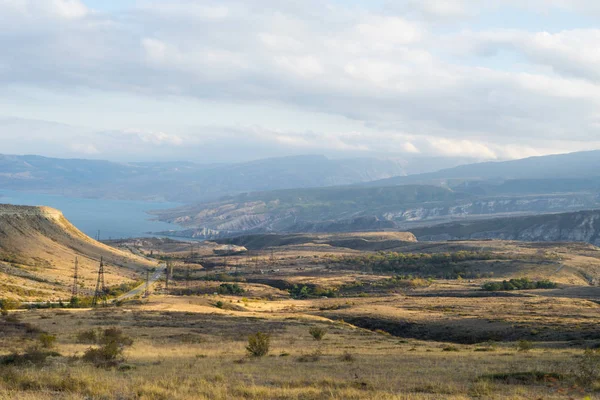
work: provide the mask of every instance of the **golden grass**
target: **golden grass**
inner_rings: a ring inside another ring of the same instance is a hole
[[[174,298],[156,297],[147,304],[120,309],[93,310],[44,310],[17,312],[23,321],[39,327],[59,337],[57,349],[64,357],[53,359],[47,367],[0,368],[0,399],[226,399],[537,399],[584,398],[581,390],[567,381],[517,385],[476,379],[481,375],[493,373],[542,371],[566,373],[581,351],[560,345],[539,347],[527,353],[518,352],[513,343],[501,343],[492,351],[478,352],[479,345],[453,345],[459,351],[445,352],[446,343],[403,339],[308,315],[306,311],[320,306],[324,300],[300,302],[298,308],[279,307],[273,312],[254,308],[260,301],[250,302],[246,312],[221,310],[211,306],[212,298]],[[76,343],[76,333],[82,329],[118,326],[135,339],[135,345],[126,351],[127,363],[132,369],[122,371],[98,369],[68,357],[82,354],[90,346]],[[247,359],[245,349],[247,335],[259,330],[272,333],[271,355],[258,359]],[[311,325],[328,329],[323,341],[315,342],[309,333]],[[316,361],[300,362],[301,355],[320,353]],[[598,398],[598,393],[587,391],[591,399]],[[346,353],[351,354],[352,361],[343,361]],[[370,304],[373,312],[383,305]],[[274,302],[288,304],[293,301]]]

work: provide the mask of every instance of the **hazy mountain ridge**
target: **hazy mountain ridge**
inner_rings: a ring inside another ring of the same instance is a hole
[[[285,232],[346,232],[352,230],[406,229],[455,221],[588,210],[600,207],[600,164],[600,152],[595,151],[518,160],[467,165],[433,173],[401,177],[336,188],[315,188],[243,194],[216,202],[200,204],[158,214],[161,220],[180,225],[187,229],[177,235],[197,237],[221,237],[244,233]],[[423,199],[405,197],[407,193],[422,191],[432,195]],[[556,173],[560,178],[547,178]],[[390,186],[376,186],[385,183]]]
[[[269,192],[262,194],[254,194],[247,200],[242,196],[216,203],[208,203],[157,212],[160,220],[179,225],[187,229],[169,234],[185,237],[208,238],[226,237],[246,233],[283,232],[290,233],[313,232],[344,232],[374,230],[407,229],[414,227],[432,225],[455,220],[558,212],[566,210],[581,210],[593,207],[600,207],[600,203],[593,195],[581,194],[549,195],[494,198],[479,198],[475,196],[438,187],[410,185],[354,191],[343,188],[323,196],[328,200],[315,200],[316,195],[328,189],[319,189],[291,191],[298,195],[312,193],[314,197],[298,197],[293,199],[280,192]],[[430,196],[422,195],[412,197],[392,196],[400,192],[430,192]],[[358,196],[361,191],[368,194],[365,199]]]
[[[563,182],[572,180],[581,184],[582,180],[590,183],[594,182],[597,188],[600,175],[600,150],[525,158],[516,160],[467,164],[434,172],[396,177],[365,183],[364,186],[380,186],[410,184],[442,184],[451,186],[467,181],[488,181],[500,184],[506,180],[559,180]]]
[[[200,164],[189,162],[147,163],[119,163],[97,160],[48,158],[39,156],[19,156],[1,155],[0,160],[0,184],[4,189],[39,191],[76,197],[80,197],[189,202],[212,199],[244,192],[302,187],[318,187],[351,184],[404,174],[404,169],[399,161],[364,158],[334,160],[321,156],[305,156],[274,158],[235,164]]]

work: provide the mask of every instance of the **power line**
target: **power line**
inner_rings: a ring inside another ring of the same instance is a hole
[[[102,305],[106,306],[107,302],[106,289],[104,275],[104,269],[103,258],[101,257],[98,273],[97,283],[94,296],[92,302],[92,306],[96,306],[99,300],[102,300]]]
[[[146,299],[149,295],[149,290],[150,282],[149,284],[150,278],[150,269],[147,269],[146,274],[146,284],[144,297],[146,297]]]
[[[77,257],[75,258],[74,269],[72,293],[72,298],[76,298],[78,295],[78,259]]]

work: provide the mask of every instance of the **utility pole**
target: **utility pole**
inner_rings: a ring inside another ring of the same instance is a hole
[[[76,298],[78,295],[78,259],[76,256],[74,266],[74,273],[73,277],[74,281],[73,280],[72,294],[72,298]]]
[[[187,266],[186,273],[186,288],[189,288],[190,284],[190,280],[191,268],[190,266]]]
[[[104,269],[103,258],[101,257],[98,273],[97,283],[94,296],[92,302],[92,306],[96,306],[101,299],[103,307],[107,305],[107,301],[106,290],[104,275]]]
[[[166,266],[166,274],[165,287],[165,291],[168,291],[169,287],[169,277],[171,265],[171,261],[169,260],[168,259]]]
[[[146,278],[146,282],[144,298],[145,297],[147,298],[149,295],[149,288],[150,282],[149,284],[150,278],[150,269],[147,269]]]

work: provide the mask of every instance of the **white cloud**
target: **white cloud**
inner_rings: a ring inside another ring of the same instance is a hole
[[[254,138],[266,137],[290,149],[373,152],[390,151],[494,159],[511,157],[595,145],[600,141],[598,111],[600,104],[600,30],[566,27],[562,30],[547,32],[513,28],[481,30],[479,16],[515,7],[541,13],[544,5],[574,12],[593,13],[600,10],[596,1],[535,0],[530,2],[488,0],[400,1],[382,11],[374,7],[370,9],[327,4],[313,0],[303,2],[264,0],[143,1],[123,14],[93,11],[77,0],[0,0],[0,46],[0,89],[28,86],[77,95],[81,88],[97,93],[129,94],[168,99],[176,110],[178,99],[195,99],[222,104],[223,110],[264,103],[317,115],[324,114],[349,120],[353,125],[349,130],[331,125],[318,132],[303,120],[292,121],[298,128],[282,128],[275,117],[266,116]],[[121,134],[110,139],[142,144],[145,150],[163,145],[185,147],[202,135],[161,128],[130,131],[124,129],[134,123],[114,128]],[[245,116],[243,111],[223,118],[219,126],[233,130]],[[100,153],[111,147],[100,139],[92,145]],[[143,105],[133,105],[132,112],[144,113]],[[456,26],[447,21],[456,17],[462,21]],[[171,115],[167,109],[163,117],[166,126]],[[122,110],[106,110],[99,114],[122,113]],[[442,30],[435,23],[448,22]],[[88,144],[84,139],[70,142]]]
[[[131,137],[144,143],[152,144],[157,146],[162,145],[179,146],[184,144],[184,140],[180,136],[163,132],[152,132],[144,131],[136,129],[127,129],[122,132],[123,135]]]
[[[99,154],[100,152],[95,146],[91,144],[79,143],[74,143],[70,145],[70,150],[71,150],[76,153],[79,153],[86,156]]]

